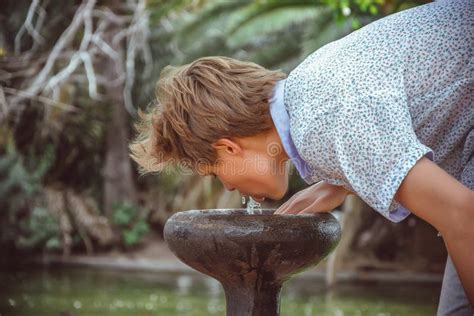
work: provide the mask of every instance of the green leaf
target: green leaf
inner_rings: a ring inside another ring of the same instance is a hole
[[[247,0],[243,1],[213,1],[190,19],[182,24],[175,35],[180,47],[184,49],[191,46],[199,45],[199,42],[205,42],[206,38],[215,36],[217,34],[224,34],[223,32],[228,24],[229,15],[234,11],[239,8],[246,5],[250,1]]]
[[[58,236],[54,236],[54,237],[48,239],[46,243],[45,248],[49,250],[57,250],[61,249],[62,245],[62,244]]]
[[[113,214],[112,216],[112,220],[115,225],[123,226],[127,226],[130,225],[136,216],[136,210],[131,204],[127,203],[123,203],[113,206],[112,210]]]
[[[54,239],[57,239],[59,243],[60,234],[59,221],[45,208],[36,207],[32,211],[26,218],[19,223],[21,229],[21,233],[16,242],[16,246],[20,249],[30,249],[40,247],[44,247],[48,248],[48,241],[52,247],[54,244]]]
[[[124,231],[122,236],[123,236],[124,245],[127,247],[130,247],[138,244],[140,239],[140,236],[135,233],[134,231],[130,230],[126,231]]]
[[[361,23],[359,19],[357,18],[352,18],[351,24],[353,29],[354,29],[354,30],[359,28],[361,27]]]
[[[369,10],[369,11],[372,15],[376,15],[378,14],[378,10],[377,6],[373,5],[370,5]]]
[[[246,45],[247,43],[257,41],[268,36],[268,33],[278,32],[286,29],[290,29],[294,24],[302,24],[309,20],[313,19],[318,16],[318,15],[321,10],[318,6],[312,5],[306,5],[308,6],[282,7],[277,7],[265,12],[262,12],[241,24],[236,26],[234,31],[229,31],[228,44],[230,48]]]

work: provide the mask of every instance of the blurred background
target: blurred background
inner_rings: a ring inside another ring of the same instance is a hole
[[[128,144],[134,133],[133,125],[138,109],[146,110],[154,98],[154,86],[164,66],[188,63],[202,56],[221,55],[255,62],[271,69],[280,69],[288,73],[308,55],[327,43],[338,39],[377,19],[428,2],[397,0],[218,0],[102,0],[0,0],[0,263],[0,315],[116,315],[194,315],[223,314],[225,303],[220,285],[180,265],[163,242],[162,229],[167,218],[175,212],[189,209],[242,207],[239,193],[226,191],[218,180],[172,170],[158,175],[140,177],[128,154]],[[302,278],[290,282],[283,292],[282,314],[313,315],[430,315],[435,313],[446,252],[443,242],[432,227],[412,215],[400,224],[391,224],[355,197],[342,204],[343,237],[336,251],[319,267]],[[264,207],[275,208],[306,185],[292,168],[289,191],[283,201],[265,201]]]

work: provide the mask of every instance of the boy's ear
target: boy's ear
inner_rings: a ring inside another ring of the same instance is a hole
[[[234,155],[239,154],[242,152],[242,148],[240,144],[234,140],[233,139],[225,138],[221,138],[211,145],[215,148],[218,153],[221,152],[231,155]]]

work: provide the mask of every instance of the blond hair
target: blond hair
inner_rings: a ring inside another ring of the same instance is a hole
[[[149,113],[140,112],[140,119],[136,126],[139,135],[130,146],[131,156],[138,164],[142,173],[162,171],[167,165],[179,163],[194,170],[197,163],[215,164],[217,158],[215,150],[212,146],[220,137],[243,137],[252,136],[270,129],[272,125],[268,102],[276,81],[287,77],[282,71],[271,71],[254,63],[240,61],[226,57],[203,57],[189,64],[178,67],[166,66],[161,73],[155,91],[157,101]]]

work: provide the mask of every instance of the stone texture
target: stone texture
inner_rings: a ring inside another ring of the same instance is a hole
[[[340,227],[336,219],[329,213],[294,215],[273,215],[274,210],[265,209],[261,214],[250,215],[244,209],[216,209],[212,210],[194,210],[176,213],[167,222],[164,229],[165,240],[179,259],[195,269],[220,281],[226,293],[227,315],[235,316],[256,315],[279,315],[279,299],[282,284],[293,275],[317,264],[336,246],[341,234]]]

